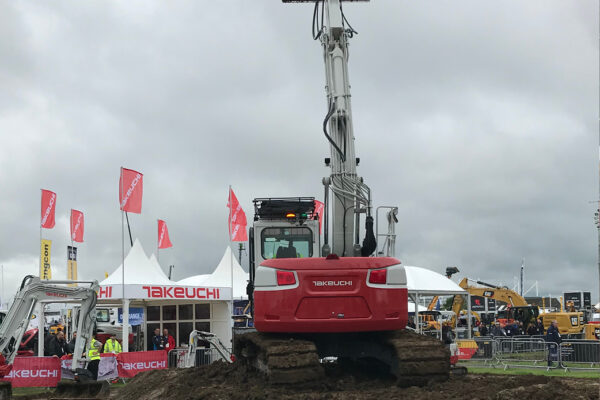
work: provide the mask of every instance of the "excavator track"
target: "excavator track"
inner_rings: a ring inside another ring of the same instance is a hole
[[[313,342],[284,335],[266,334],[255,332],[251,332],[236,336],[234,346],[237,360],[246,362],[266,375],[271,384],[299,384],[322,379],[324,375],[324,371],[320,363],[316,347]]]
[[[450,374],[450,350],[437,339],[402,330],[390,332],[375,332],[360,334],[336,334],[305,336],[294,336],[290,334],[272,334],[253,332],[236,336],[234,347],[237,359],[248,364],[265,375],[271,384],[299,384],[319,381],[325,377],[325,371],[320,362],[320,357],[329,356],[338,356],[340,362],[360,362],[361,367],[369,369],[369,363],[373,363],[373,368],[380,365],[386,365],[389,374],[395,377],[397,385],[402,387],[415,386],[425,386],[434,382],[441,382],[447,380]]]
[[[402,387],[415,386],[425,386],[434,382],[442,382],[448,380],[450,373],[450,349],[437,339],[405,330],[399,331],[390,332],[386,341],[388,345],[392,347],[395,353],[390,372],[396,376],[397,380],[397,385]]]

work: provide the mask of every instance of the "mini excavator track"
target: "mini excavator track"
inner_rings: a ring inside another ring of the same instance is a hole
[[[303,383],[320,379],[324,377],[324,371],[320,363],[315,344],[311,341],[293,338],[288,335],[265,334],[257,332],[252,332],[236,336],[234,348],[237,360],[244,361],[267,376],[268,381],[273,384],[290,384]]]
[[[324,341],[325,335],[294,336],[283,334],[271,334],[254,332],[236,336],[234,349],[238,360],[246,363],[266,375],[269,382],[273,384],[299,384],[318,381],[325,377],[325,372],[319,357],[338,356],[340,361],[361,361],[363,365],[373,362],[387,367],[388,373],[395,376],[397,385],[402,387],[413,386],[425,386],[433,382],[440,382],[448,379],[450,372],[450,350],[436,339],[403,330],[388,332],[374,332],[359,334],[328,334]]]

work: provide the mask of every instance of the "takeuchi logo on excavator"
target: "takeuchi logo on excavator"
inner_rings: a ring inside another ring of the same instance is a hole
[[[59,297],[64,298],[68,297],[67,294],[52,292],[46,292],[45,294],[48,296],[55,297]]]
[[[313,285],[316,287],[340,287],[344,286],[344,287],[353,285],[353,281],[351,280],[344,280],[332,281],[334,280],[326,281],[319,281],[313,280]]]

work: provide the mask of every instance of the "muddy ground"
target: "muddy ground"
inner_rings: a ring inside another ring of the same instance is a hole
[[[503,399],[568,400],[583,399],[600,399],[599,393],[600,385],[598,380],[526,375],[515,376],[499,375],[469,375],[465,377],[453,377],[449,381],[423,388],[413,387],[404,389],[396,387],[390,378],[381,379],[371,376],[356,374],[352,376],[337,374],[334,369],[328,371],[328,379],[302,386],[270,386],[261,375],[248,369],[240,363],[228,364],[219,362],[208,366],[184,370],[157,370],[140,374],[124,387],[113,394],[113,399],[159,399],[163,400],[176,399],[232,399],[236,400],[249,399],[366,399],[467,399],[472,400]]]

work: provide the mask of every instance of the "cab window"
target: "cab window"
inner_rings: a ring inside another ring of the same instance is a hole
[[[97,309],[97,313],[96,318],[97,322],[110,322],[110,318],[109,311],[108,309]]]
[[[304,258],[313,256],[313,235],[311,229],[304,227],[275,227],[264,229],[261,234],[261,250],[263,259],[286,258]]]

